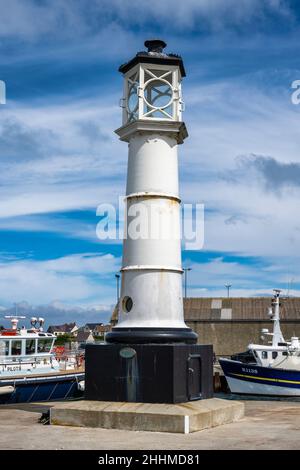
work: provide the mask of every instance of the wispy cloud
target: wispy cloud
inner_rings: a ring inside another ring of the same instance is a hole
[[[23,38],[30,40],[57,34],[61,37],[71,37],[75,30],[77,35],[82,36],[94,33],[106,24],[115,22],[127,27],[140,26],[154,22],[158,26],[165,29],[184,28],[188,27],[194,29],[199,27],[205,30],[219,30],[225,27],[244,26],[258,27],[273,16],[282,17],[291,19],[293,15],[288,2],[283,0],[233,0],[188,0],[184,2],[171,0],[153,0],[149,2],[145,0],[80,0],[76,2],[69,1],[47,0],[41,3],[35,0],[27,0],[26,4],[20,0],[12,0],[8,2],[1,0],[1,16],[3,20],[0,34],[5,37],[9,36]],[[168,22],[172,11],[172,23]]]
[[[245,172],[249,171],[250,175],[256,172],[258,177],[261,177],[265,185],[266,189],[276,193],[280,193],[282,189],[294,187],[299,188],[300,186],[300,162],[291,162],[289,163],[281,162],[269,156],[255,155],[240,157],[239,162],[240,166]]]
[[[120,266],[120,259],[116,258],[110,254],[84,253],[86,254],[76,254],[55,259],[51,259],[44,261],[15,259],[8,261],[3,259],[0,263],[0,280],[1,302],[7,304],[17,301],[25,300],[31,303],[44,305],[56,299],[67,304],[74,305],[83,303],[105,304],[110,305],[115,292],[114,286],[110,286],[108,278],[113,276]]]
[[[0,176],[1,188],[0,217],[50,212],[84,208],[88,207],[96,210],[97,205],[102,202],[117,201],[119,194],[124,192],[126,165],[126,148],[121,147],[113,133],[116,125],[118,108],[106,106],[102,101],[93,102],[82,100],[75,105],[73,103],[53,106],[49,105],[19,107],[15,104],[3,112],[0,117],[0,148],[3,171]],[[110,183],[114,178],[114,186]],[[119,186],[115,183],[119,178]]]
[[[223,257],[216,257],[202,263],[196,263],[187,259],[186,264],[192,268],[188,280],[189,296],[212,297],[226,296],[226,291],[225,284],[232,284],[230,295],[234,297],[271,295],[274,287],[281,288],[285,293],[289,290],[290,295],[300,295],[299,283],[300,277],[296,275],[297,269],[296,264],[294,267],[288,266],[284,257],[272,264],[274,260],[267,259],[263,262],[257,261],[251,264],[225,260]]]

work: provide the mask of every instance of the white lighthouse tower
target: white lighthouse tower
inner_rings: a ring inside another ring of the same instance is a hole
[[[180,226],[180,202],[178,186],[178,145],[183,143],[188,134],[182,118],[182,105],[181,82],[185,74],[182,58],[177,55],[164,53],[165,43],[160,40],[150,40],[145,42],[148,51],[138,52],[134,58],[119,68],[124,77],[124,92],[122,101],[123,115],[123,125],[115,131],[121,140],[128,143],[128,166],[126,196],[126,227],[123,247],[122,282],[117,325],[106,335],[104,343],[86,345],[86,360],[85,399],[90,400],[149,403],[179,403],[213,397],[213,349],[211,345],[196,344],[198,335],[185,325],[183,310]]]
[[[186,127],[182,119],[183,103],[182,99],[181,82],[185,74],[182,58],[177,55],[164,53],[165,43],[160,40],[150,40],[145,42],[148,51],[140,52],[131,60],[118,69],[124,76],[124,92],[122,100],[123,116],[122,126],[115,131],[121,140],[128,143],[128,166],[126,196],[126,211],[127,225],[124,239],[123,254],[121,294],[118,315],[118,325],[106,337],[106,341],[112,343],[196,343],[197,335],[184,323],[182,289],[181,242],[180,237],[180,202],[178,184],[178,145],[182,144],[187,135]]]

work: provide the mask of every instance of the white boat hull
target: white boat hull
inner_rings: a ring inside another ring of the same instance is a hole
[[[247,394],[271,396],[300,396],[300,370],[291,370],[259,366],[255,364],[247,364],[239,361],[221,358],[220,357],[219,361],[231,392],[238,394]]]
[[[226,379],[231,392],[238,394],[260,395],[275,396],[300,396],[300,390],[282,386],[275,386],[271,385],[248,382],[234,378],[226,376]]]

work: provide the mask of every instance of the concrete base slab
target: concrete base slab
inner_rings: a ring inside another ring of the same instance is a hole
[[[122,429],[134,431],[147,431],[181,433],[190,433],[236,421],[244,417],[244,403],[215,398],[178,404],[156,404],[121,402],[104,402],[84,400],[80,401],[55,404],[50,410],[50,424],[55,425],[104,428],[111,429]]]

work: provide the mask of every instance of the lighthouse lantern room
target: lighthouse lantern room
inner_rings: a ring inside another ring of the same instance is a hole
[[[124,95],[121,101],[123,109],[123,125],[139,119],[154,120],[161,119],[166,120],[181,121],[183,107],[183,103],[181,93],[181,81],[185,74],[183,63],[181,58],[174,54],[168,55],[163,53],[163,49],[166,45],[163,41],[157,40],[152,40],[144,42],[149,52],[140,52],[129,62],[121,66],[119,69],[124,75]]]

